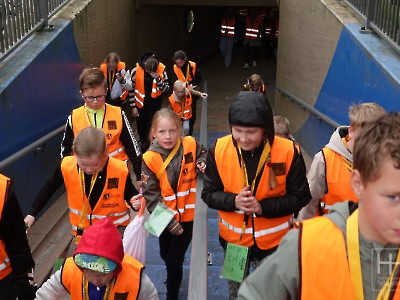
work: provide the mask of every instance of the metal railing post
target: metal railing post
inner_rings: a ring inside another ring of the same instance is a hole
[[[48,22],[49,18],[48,5],[47,0],[40,0],[39,6],[40,18],[40,19],[44,20],[44,28],[48,28],[49,27]]]
[[[367,0],[367,5],[365,14],[366,16],[366,29],[369,30],[370,28],[370,22],[375,20],[375,14],[376,0]]]
[[[188,300],[203,300],[207,299],[207,269],[208,263],[207,259],[208,241],[208,227],[207,222],[208,212],[208,208],[201,198],[201,192],[203,188],[203,176],[199,176],[197,180],[196,195],[196,205],[194,221],[191,253],[188,290]],[[200,143],[207,146],[207,98],[202,99],[202,107],[200,137]],[[203,90],[207,93],[207,83],[205,80]]]

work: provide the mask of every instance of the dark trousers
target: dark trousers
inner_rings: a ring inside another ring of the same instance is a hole
[[[185,254],[192,239],[193,222],[185,222],[181,224],[184,232],[180,235],[172,235],[167,228],[165,229],[159,238],[160,254],[162,259],[165,261],[167,273],[167,299],[175,300],[178,299],[178,295],[182,279],[183,271],[183,265]]]
[[[155,98],[147,97],[145,99],[144,105],[142,108],[138,108],[139,115],[136,119],[137,130],[139,135],[143,154],[148,148],[149,146],[149,132],[151,125],[152,119],[154,115],[161,107],[162,101],[162,97]]]
[[[14,277],[12,273],[0,280],[0,298],[6,300],[15,300],[17,296],[16,295],[16,290],[15,288]]]

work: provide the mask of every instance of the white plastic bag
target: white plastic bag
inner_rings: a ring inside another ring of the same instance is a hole
[[[141,207],[137,214],[134,218],[128,225],[125,230],[123,240],[124,252],[129,255],[133,257],[145,266],[146,252],[146,236],[144,223],[145,223],[144,215],[145,207],[145,200],[143,196],[141,199]]]
[[[111,89],[110,96],[113,100],[121,96],[122,94],[122,87],[120,81],[116,79]]]

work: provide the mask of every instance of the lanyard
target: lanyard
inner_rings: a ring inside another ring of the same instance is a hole
[[[94,113],[93,120],[94,118],[94,125],[92,122],[92,118],[91,118],[87,107],[85,103],[85,114],[86,120],[89,125],[90,126],[96,128],[102,128],[102,123],[103,123],[105,115],[105,106],[101,109],[101,113],[103,114],[102,118],[98,120],[101,120],[101,122],[97,122],[96,117],[97,119],[97,113]],[[96,126],[98,125],[101,125],[100,127]]]
[[[81,236],[83,232],[85,220],[89,203],[89,199],[94,185],[96,181],[98,175],[98,171],[92,175],[89,193],[87,197],[86,198],[84,173],[80,167],[79,171],[79,174],[81,183],[82,195],[82,199],[83,205],[81,215],[79,220],[79,224],[77,230],[77,234],[75,242],[75,244],[78,244],[81,238]]]
[[[108,87],[110,91],[112,87],[114,81],[115,71],[108,71],[108,77],[107,75],[108,83]]]
[[[347,220],[346,233],[348,256],[350,271],[356,299],[360,300],[364,299],[363,291],[363,287],[361,265],[359,245],[358,215],[358,210],[357,208]],[[377,299],[382,300],[387,300],[389,297],[392,285],[393,278],[400,260],[400,251],[398,251],[396,262],[395,266],[379,293]]]
[[[177,152],[179,148],[181,143],[180,139],[179,137],[175,146],[170,153],[166,159],[163,163],[160,169],[157,174],[157,179],[160,180],[166,168],[170,162]]]
[[[255,183],[258,176],[263,166],[267,160],[269,156],[270,152],[270,145],[268,140],[265,145],[259,161],[258,164],[256,173],[254,178],[251,184],[251,195],[254,195]],[[239,144],[238,145],[238,149],[240,158],[241,166],[243,177],[243,184],[245,188],[248,185],[250,185],[248,181],[248,175],[247,171],[242,154],[241,148]],[[248,214],[245,214],[243,223],[241,236],[240,239],[241,239],[245,231],[248,222],[249,216]]]
[[[83,292],[83,300],[90,300],[89,295],[88,281],[84,273],[82,278]],[[116,279],[116,277],[113,278],[113,279],[108,285],[105,292],[103,299],[104,300],[110,299],[111,293],[115,283]]]
[[[345,165],[351,173],[353,170],[353,165],[349,160],[342,156],[343,161]]]

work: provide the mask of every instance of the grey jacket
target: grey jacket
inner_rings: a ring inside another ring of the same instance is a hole
[[[155,173],[151,171],[149,167],[143,161],[142,166],[142,173],[146,178],[145,182],[142,183],[142,193],[146,201],[146,205],[149,212],[151,213],[154,209],[158,203],[162,201],[161,189],[159,181]],[[181,169],[181,165],[183,153],[182,143],[178,151],[170,162],[166,169],[168,179],[172,189],[176,190]],[[161,154],[164,161],[172,150],[167,150],[161,147],[157,141],[158,140],[154,140],[150,146],[148,151],[153,151]],[[196,141],[197,145],[196,158],[196,163],[201,162],[206,162],[207,149],[200,144]]]
[[[325,163],[322,152],[320,150],[314,157],[313,161],[307,174],[307,178],[309,185],[312,198],[308,204],[304,207],[303,207],[299,213],[298,220],[303,220],[311,218],[315,216],[317,211],[317,207],[320,201],[326,193],[327,187],[326,182]],[[348,132],[348,126],[341,126],[343,127],[338,127],[332,135],[329,142],[325,147],[329,148],[347,159],[351,162],[353,162],[353,158],[351,154],[343,143],[342,139]]]
[[[242,284],[238,295],[238,299],[249,299],[253,300],[264,299],[298,299],[298,294],[300,281],[298,249],[299,241],[299,231],[292,228],[282,240],[277,251],[265,260]],[[360,233],[360,253],[363,285],[364,299],[376,299],[378,292],[374,287],[374,282],[379,283],[386,279],[390,273],[388,261],[392,261],[392,265],[394,266],[398,249],[398,246],[390,245],[384,246],[366,239]],[[336,203],[326,216],[329,218],[340,228],[346,240],[346,221],[349,215],[349,201]],[[377,274],[378,268],[373,267],[373,257],[378,254],[382,261],[387,263],[380,265],[380,275]],[[334,274],[331,276],[340,276],[340,274]],[[326,291],[329,293],[334,293],[334,291]]]

